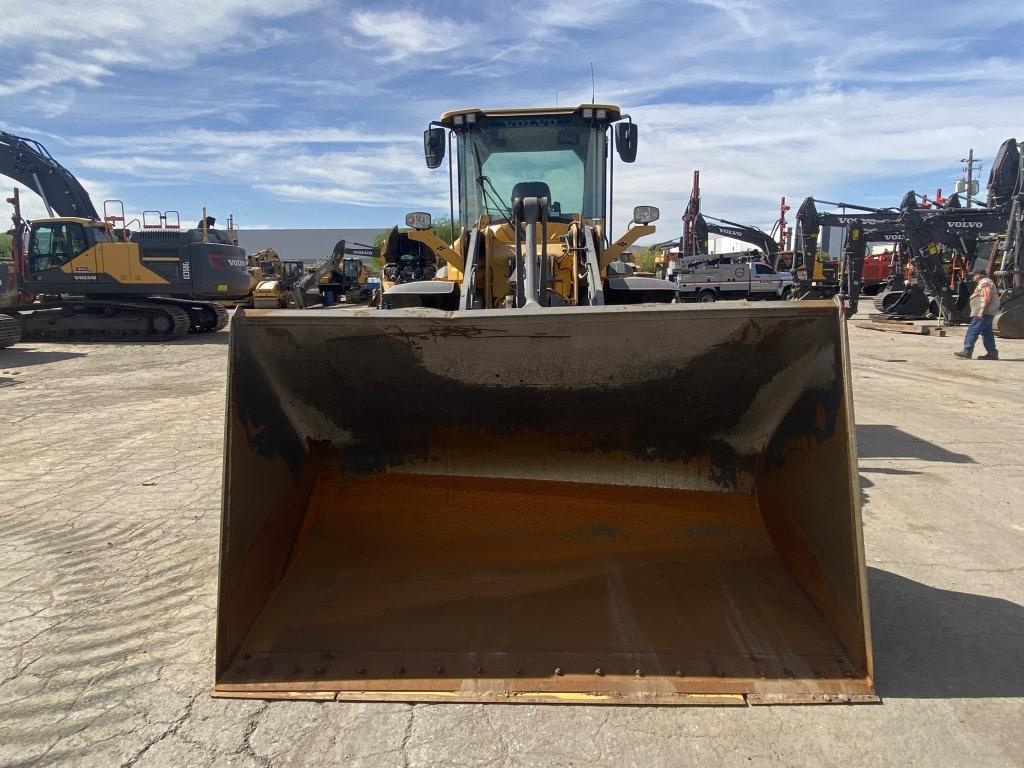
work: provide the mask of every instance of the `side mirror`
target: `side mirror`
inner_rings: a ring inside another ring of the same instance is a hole
[[[616,146],[620,159],[626,163],[631,163],[635,161],[637,152],[638,140],[638,126],[630,122],[622,122],[615,125],[615,140]]]
[[[427,129],[424,133],[424,153],[427,167],[433,169],[440,166],[445,156],[446,130],[441,127],[433,127]]]
[[[660,211],[657,207],[651,206],[636,206],[633,211],[633,222],[640,225],[645,225],[657,221],[660,217]]]
[[[426,212],[414,212],[406,214],[405,222],[408,227],[418,230],[427,230],[431,228],[432,223],[432,219],[430,214]]]

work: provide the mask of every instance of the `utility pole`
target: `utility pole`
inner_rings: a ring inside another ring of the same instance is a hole
[[[974,193],[974,170],[976,165],[980,166],[982,160],[974,157],[973,148],[970,148],[967,158],[962,158],[961,162],[965,163],[966,169],[966,199],[967,197],[966,208],[972,207],[972,196]]]
[[[683,215],[683,229],[680,241],[680,257],[697,255],[697,245],[694,228],[696,219],[700,212],[700,189],[699,184],[700,170],[695,170],[693,174],[693,181],[691,193],[688,203]]]
[[[780,203],[780,213],[778,221],[778,242],[780,251],[787,251],[790,247],[790,237],[792,231],[787,229],[786,212],[790,210],[790,206],[786,204],[786,198],[783,196]]]

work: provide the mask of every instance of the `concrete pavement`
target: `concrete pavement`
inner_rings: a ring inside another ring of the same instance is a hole
[[[227,333],[166,345],[20,345],[0,352],[0,749],[2,766],[421,766],[950,765],[995,766],[1024,765],[1024,418],[1021,407],[1024,342],[1002,340],[999,363],[954,360],[960,334],[943,339],[882,333],[850,327],[877,685],[884,705],[733,708],[667,708],[506,705],[427,705],[225,701],[211,699],[226,347]]]

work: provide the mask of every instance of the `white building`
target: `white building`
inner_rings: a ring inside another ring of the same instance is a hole
[[[300,260],[311,262],[331,254],[337,241],[343,240],[352,245],[373,246],[376,238],[388,229],[239,229],[238,234],[239,244],[248,254],[262,249],[271,248],[283,259]]]

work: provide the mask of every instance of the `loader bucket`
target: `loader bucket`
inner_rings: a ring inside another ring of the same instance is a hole
[[[443,312],[423,309],[236,313],[231,336],[220,571],[215,696],[364,700],[640,703],[722,703],[874,700],[845,325],[837,303],[808,301]]]

